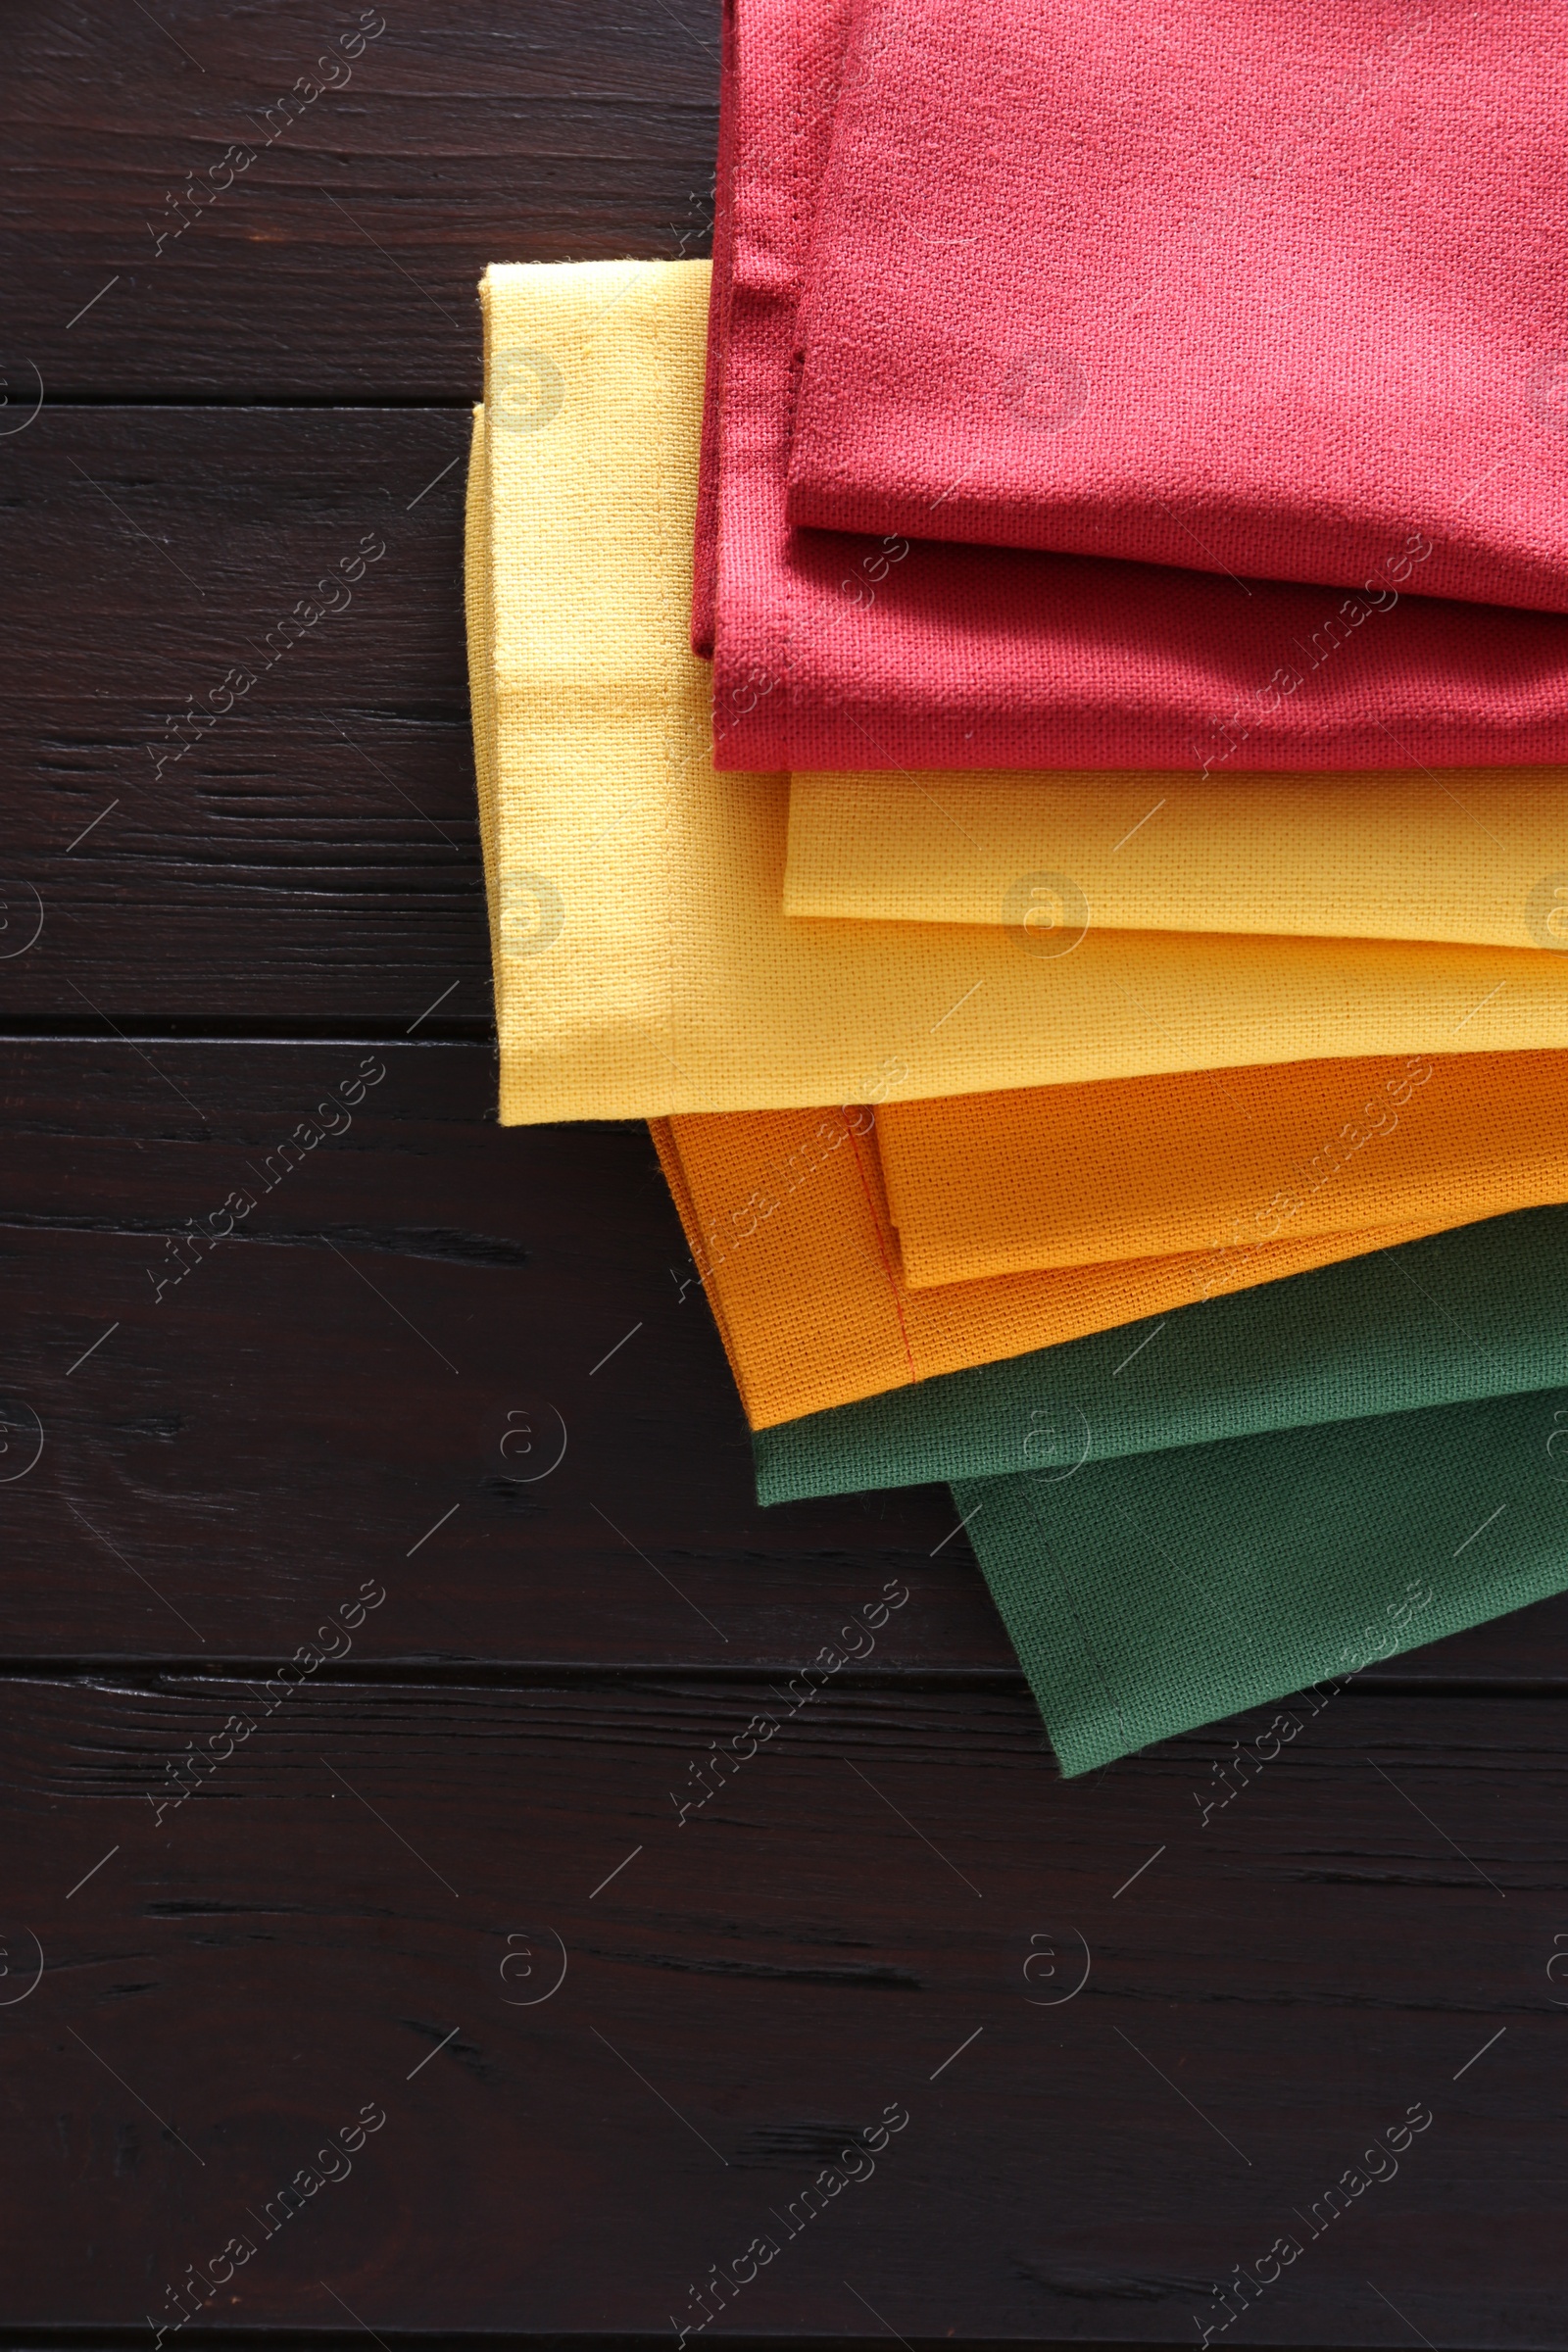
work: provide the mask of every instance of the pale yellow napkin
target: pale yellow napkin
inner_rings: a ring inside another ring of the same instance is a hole
[[[1568,770],[1200,775],[1188,773],[793,776],[784,907],[794,916],[999,925],[1019,921],[1020,878],[1061,876],[1054,895],[1097,928],[1374,939],[1568,951]]]
[[[1074,903],[1030,876],[1012,926],[796,920],[784,913],[789,780],[713,772],[709,755],[710,672],[687,641],[708,285],[704,262],[498,267],[484,280],[486,410],[476,418],[468,534],[468,640],[501,1051],[501,1117],[511,1123],[917,1099],[1158,1071],[1333,1056],[1568,1044],[1568,972],[1537,950],[1079,930]]]

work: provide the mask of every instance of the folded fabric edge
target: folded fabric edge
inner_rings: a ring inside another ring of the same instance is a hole
[[[695,1269],[699,1262],[703,1240],[700,1216],[690,1191],[669,1121],[662,1118],[647,1121],[662,1168],[684,1232]],[[754,1410],[743,1366],[716,1284],[710,1285],[694,1272],[693,1276],[707,1297],[749,1425],[755,1428]]]
[[[470,693],[476,791],[487,923],[490,939],[493,1000],[498,1016],[501,975],[498,889],[498,770],[493,656],[493,620],[489,575],[490,549],[484,406],[480,402],[473,407],[465,506],[465,595],[466,657]]]

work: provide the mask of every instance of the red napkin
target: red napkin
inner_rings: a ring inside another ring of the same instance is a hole
[[[1239,575],[1361,586],[1417,533],[1432,544],[1405,592],[1562,612],[1568,605],[1568,47],[1560,5],[1431,0],[1187,0],[1175,14],[1132,0],[1059,0],[990,11],[965,0],[858,0],[850,57],[897,50],[885,73],[855,74],[838,111],[805,313],[807,361],[795,421],[788,513],[799,523],[1113,557]]]
[[[731,202],[735,111],[733,98],[734,0],[723,0],[720,58],[720,119],[715,172],[711,270],[702,434],[695,538],[691,640],[694,653],[710,659],[713,649],[717,558],[719,444],[724,352],[727,346],[731,250]]]
[[[796,326],[847,32],[847,0],[737,0],[728,97],[732,164],[728,326],[722,355],[713,748],[718,766],[758,770],[930,768],[1209,768],[1228,762],[1256,769],[1556,764],[1568,759],[1568,625],[1554,615],[1454,604],[1410,592],[1437,550],[1414,523],[1365,573],[1366,589],[1257,582],[1099,559],[801,529],[787,523],[785,501],[796,365]],[[897,19],[859,46],[847,75],[846,99],[894,107],[904,66]]]

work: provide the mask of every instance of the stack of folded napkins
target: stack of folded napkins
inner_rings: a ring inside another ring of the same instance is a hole
[[[730,0],[713,262],[496,267],[485,279],[486,384],[469,479],[467,607],[506,1122],[648,1117],[753,1429],[764,1501],[947,1479],[1069,1774],[1568,1588],[1568,49],[1550,10],[1346,12],[1332,0],[1191,0],[1178,24],[1130,9],[981,11],[969,0]]]

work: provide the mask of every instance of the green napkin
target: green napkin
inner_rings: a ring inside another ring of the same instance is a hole
[[[1568,1384],[1568,1207],[1550,1206],[1484,1221],[1392,1249],[996,1364],[940,1377],[755,1434],[758,1495],[764,1504],[819,1494],[1025,1472],[1065,1481],[1079,1463],[1103,1464],[1129,1455]]]
[[[1091,1463],[1065,1478],[1028,1473],[956,1481],[955,1497],[1066,1775],[1078,1775],[1156,1740],[1347,1674],[1568,1588],[1568,1387],[1310,1425]],[[1276,1754],[1324,1696],[1321,1690],[1271,1726]]]

